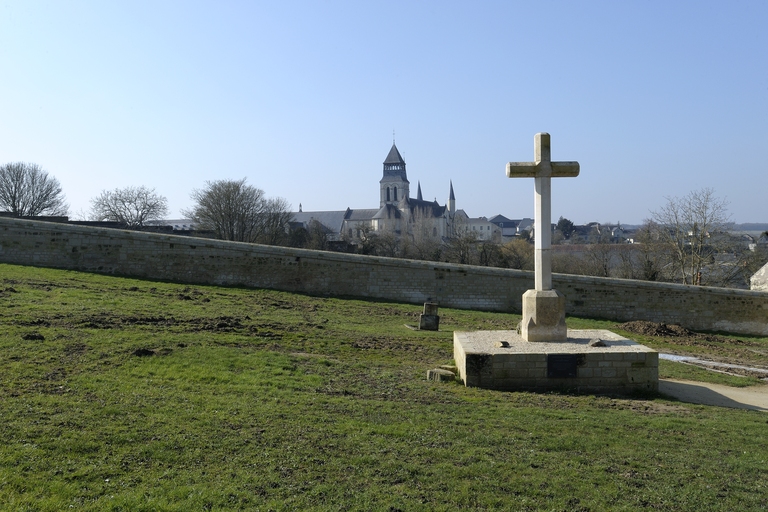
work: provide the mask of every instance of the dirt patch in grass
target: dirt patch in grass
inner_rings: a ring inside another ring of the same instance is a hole
[[[395,351],[405,353],[424,353],[431,352],[431,347],[422,343],[409,343],[401,339],[389,336],[370,336],[356,339],[351,345],[354,349],[369,350],[380,350]]]
[[[746,346],[757,346],[758,344],[742,340],[717,335],[693,332],[679,325],[673,324],[658,323],[646,321],[632,321],[617,325],[620,329],[639,334],[664,338],[667,341],[679,345],[707,345],[711,343],[715,343],[732,344]]]
[[[118,329],[135,326],[180,327],[192,331],[227,332],[232,332],[246,327],[243,323],[244,319],[231,316],[223,316],[208,318],[203,317],[186,319],[178,319],[172,316],[125,316],[102,314],[88,316],[82,320],[78,327],[97,329]]]
[[[766,367],[766,353],[760,350],[764,348],[764,344],[725,336],[691,331],[679,325],[659,323],[644,321],[632,321],[615,326],[619,329],[645,336],[656,338],[658,342],[663,343],[667,347],[658,347],[660,351],[681,355],[689,355],[703,360],[740,365],[762,369]],[[752,371],[748,368],[714,368],[706,364],[692,362],[694,365],[728,374],[748,377],[765,378],[765,373]]]

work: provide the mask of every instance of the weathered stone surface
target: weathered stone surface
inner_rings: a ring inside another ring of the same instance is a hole
[[[434,369],[428,370],[427,375],[427,380],[434,381],[451,381],[455,379],[455,374],[451,371],[445,369],[438,368]]]
[[[439,316],[434,315],[420,314],[419,330],[439,331]]]
[[[551,162],[550,134],[537,133],[534,138],[534,162],[508,162],[506,171],[508,177],[534,177],[535,201],[535,288],[523,294],[523,317],[520,325],[522,338],[530,342],[549,341],[562,341],[566,340],[565,309],[565,297],[552,288],[551,251],[551,177],[573,177],[578,176],[580,169],[578,162]]]
[[[580,171],[580,164],[574,161],[556,162],[551,162],[551,139],[549,133],[541,132],[534,135],[534,162],[509,162],[506,167],[506,175],[511,178],[534,177],[534,192],[535,219],[534,232],[535,290],[540,291],[552,289],[551,258],[551,177],[577,177]]]
[[[526,341],[514,331],[454,332],[454,358],[459,369],[459,376],[466,386],[503,390],[526,390],[543,391],[557,389],[582,392],[623,393],[638,391],[654,391],[658,389],[658,352],[608,331],[592,330],[569,330],[567,341],[556,343]],[[552,372],[550,356],[560,357],[571,356],[576,363],[576,376],[564,377],[565,372]],[[589,347],[589,341],[600,337],[605,347]],[[499,348],[496,343],[502,338],[509,341],[509,348]]]
[[[437,316],[438,314],[438,304],[433,302],[425,302],[424,305],[423,314],[426,315],[430,315]]]
[[[565,341],[567,337],[567,328],[565,322],[565,297],[556,290],[527,290],[523,296],[523,312],[520,327],[522,339],[533,342]]]

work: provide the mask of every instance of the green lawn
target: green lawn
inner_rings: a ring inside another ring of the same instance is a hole
[[[441,332],[414,332],[403,325],[418,323],[419,306],[310,297],[273,291],[179,285],[0,264],[0,506],[4,510],[184,510],[638,510],[755,510],[768,508],[768,417],[767,413],[690,405],[652,396],[642,399],[497,392],[425,381],[426,370],[452,361],[452,330],[515,328],[518,316],[441,309]],[[612,323],[569,318],[571,327],[612,328]],[[749,338],[758,363],[768,339]]]

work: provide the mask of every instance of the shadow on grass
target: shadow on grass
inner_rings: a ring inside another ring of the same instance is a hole
[[[721,388],[728,389],[723,386],[718,386],[716,390],[698,383],[666,380],[659,380],[659,393],[683,402],[705,405],[763,411],[768,411],[765,404],[768,403],[768,394],[753,390],[745,390],[738,388],[726,391],[727,395],[719,391]]]

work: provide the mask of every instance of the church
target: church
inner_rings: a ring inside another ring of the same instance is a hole
[[[354,244],[369,232],[380,233],[391,232],[398,236],[429,237],[442,241],[454,235],[455,230],[468,226],[469,218],[463,210],[457,210],[452,182],[449,182],[449,190],[447,204],[441,205],[435,200],[430,202],[423,199],[420,183],[417,184],[417,198],[410,197],[410,183],[407,176],[406,163],[394,142],[383,164],[383,173],[379,185],[380,204],[378,208],[368,209],[356,209],[348,208],[342,211],[303,212],[300,204],[299,212],[294,212],[292,225],[308,228],[313,221],[320,223],[330,240],[345,240]]]

